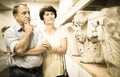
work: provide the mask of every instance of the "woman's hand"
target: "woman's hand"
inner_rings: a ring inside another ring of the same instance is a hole
[[[41,44],[42,46],[49,50],[51,47],[50,43],[46,40],[44,40]]]

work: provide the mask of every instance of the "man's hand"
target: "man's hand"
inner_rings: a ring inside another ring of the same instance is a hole
[[[33,27],[30,23],[29,21],[25,21],[24,23],[24,27],[25,33],[30,34],[32,33]]]

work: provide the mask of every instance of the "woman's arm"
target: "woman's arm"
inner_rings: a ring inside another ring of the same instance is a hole
[[[62,55],[66,53],[67,49],[67,38],[65,38],[61,40],[61,43],[59,47],[52,47],[52,49],[54,53]]]

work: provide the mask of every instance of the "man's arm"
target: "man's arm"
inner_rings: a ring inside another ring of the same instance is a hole
[[[40,44],[42,45],[38,45],[35,47],[30,49],[23,54],[25,55],[39,55],[46,51],[48,50],[46,49],[48,49],[46,44]]]
[[[24,55],[24,54],[28,48],[30,42],[30,38],[32,31],[32,25],[28,24],[30,23],[26,23],[24,24],[24,28],[25,32],[24,35],[22,39],[18,41],[14,49],[14,50],[16,54],[16,55],[20,55],[20,56]]]
[[[23,37],[20,41],[18,41],[14,49],[15,53],[17,54],[15,55],[21,55],[27,50],[30,40],[30,35],[25,33]]]

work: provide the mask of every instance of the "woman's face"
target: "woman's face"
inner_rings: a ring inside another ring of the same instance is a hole
[[[53,12],[49,11],[45,11],[44,15],[43,16],[43,20],[45,24],[54,24],[55,18],[55,14]]]

